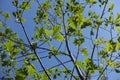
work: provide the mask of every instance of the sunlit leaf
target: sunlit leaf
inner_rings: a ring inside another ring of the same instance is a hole
[[[86,0],[87,3],[92,4],[96,4],[98,2],[95,0]]]
[[[3,16],[6,18],[4,19],[10,19],[10,14],[6,12],[4,14],[3,12]]]
[[[64,0],[57,0],[57,2],[60,6],[64,6]]]
[[[20,79],[25,80],[27,76],[27,72],[25,70],[21,69],[17,70],[17,71],[15,79],[18,80],[22,80]]]
[[[42,5],[41,3],[41,7],[45,10],[47,11],[50,7],[51,9],[51,3],[49,1],[45,1]]]
[[[120,13],[117,13],[116,18],[114,19],[119,19],[120,17]]]
[[[116,45],[116,50],[120,50],[120,42],[117,42]]]
[[[120,27],[116,27],[116,28],[118,32],[119,34],[120,32]]]
[[[56,6],[54,9],[57,15],[59,16],[61,14],[61,10],[59,6]]]
[[[13,50],[14,43],[12,41],[8,40],[5,44],[5,47],[8,52],[12,52]]]
[[[55,25],[57,26],[52,27],[52,35],[54,35],[59,32],[61,32],[61,30],[60,25]]]
[[[81,26],[81,25],[83,22],[84,18],[82,14],[78,14],[80,15],[76,15],[68,18],[68,20],[67,20],[70,26],[76,29],[78,27],[76,26]]]
[[[3,23],[0,21],[0,31],[2,28]]]
[[[87,48],[81,48],[81,52],[86,56],[88,56],[88,52]]]
[[[111,3],[109,7],[109,11],[113,9],[114,7],[114,3]]]
[[[107,61],[109,66],[114,67],[115,65],[114,61],[110,60]]]
[[[41,74],[42,78],[42,80],[48,80],[48,78],[46,74]]]
[[[83,38],[77,38],[79,39],[75,38],[74,41],[74,42],[76,45],[80,45],[86,40]]]
[[[84,69],[84,63],[80,61],[76,61],[76,63],[74,63],[80,67],[80,68]]]
[[[18,0],[15,0],[11,3],[13,3],[13,5],[17,7],[18,3]]]
[[[6,61],[2,61],[2,66],[10,66],[11,65],[11,61],[9,60],[4,60]]]
[[[63,41],[64,39],[64,37],[62,35],[58,34],[59,35],[55,35],[54,38],[55,39],[59,41]]]
[[[47,36],[50,36],[50,31],[46,29],[45,28],[45,32]]]
[[[22,22],[26,22],[26,19],[25,18],[21,18],[20,22],[21,21]]]
[[[35,66],[32,64],[26,68],[28,68],[28,73],[30,76],[33,75],[34,71],[35,73]]]
[[[21,9],[29,10],[31,7],[31,5],[27,2],[23,2],[20,6]]]

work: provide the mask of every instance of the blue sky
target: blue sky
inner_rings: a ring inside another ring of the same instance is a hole
[[[35,4],[37,3],[32,3],[32,5],[31,10],[25,12],[24,17],[27,18],[27,22],[25,23],[24,24],[28,34],[29,38],[31,38],[33,33],[34,33],[35,25],[34,21],[33,20],[34,17],[36,12],[35,12],[38,6],[38,5]],[[20,38],[25,39],[23,40],[27,43],[25,36],[22,29],[19,24],[15,23],[15,18],[12,16],[11,15],[11,19],[10,20],[6,22],[11,28],[14,32],[18,33],[18,34]],[[4,12],[8,12],[12,15],[12,11],[15,11],[15,7],[11,6],[12,5],[11,1],[13,0],[9,1],[5,0],[1,0],[0,3],[0,9]],[[120,7],[119,9],[120,0],[110,0],[110,3],[113,2],[115,3],[115,7],[113,11],[115,16],[116,13],[120,13]],[[45,67],[51,66],[51,67],[59,62],[55,61],[54,64],[53,63],[54,57],[52,60],[44,59],[42,60],[45,65]],[[110,80],[114,80],[112,79],[116,80],[120,78],[120,76],[119,78],[120,74],[115,74],[114,72],[109,74],[108,74],[110,78],[108,79]],[[105,31],[101,29],[99,35],[100,33],[99,37],[104,37],[104,35],[106,39],[109,39],[110,36],[109,33],[108,33]],[[89,39],[85,44],[82,45],[89,48],[91,48],[91,46],[93,44],[90,43]],[[91,9],[97,12],[97,13],[101,13],[102,9],[102,8],[100,9],[96,7],[94,7]],[[71,47],[70,47],[72,51],[72,52],[76,52],[76,48],[75,50],[76,47],[71,43],[70,42]],[[85,30],[84,29],[84,34],[86,37],[90,35],[88,35],[89,28]],[[58,42],[53,41],[52,43],[57,47],[58,47]],[[40,57],[41,56],[47,55],[47,53],[41,53]],[[70,59],[66,57],[67,58],[63,58],[62,60],[64,61]],[[81,55],[82,57],[79,58],[84,59],[84,57],[85,56]],[[71,64],[69,63],[68,62],[67,66],[69,65],[71,68]],[[117,34],[116,33],[115,30],[113,35]],[[0,15],[0,19],[3,20],[3,19]],[[40,67],[37,63],[35,65]],[[62,58],[61,55],[59,58],[61,59]],[[87,44],[91,44],[90,46]],[[106,14],[105,16],[107,16]],[[38,69],[40,69],[39,67]],[[89,11],[89,8],[88,9]]]

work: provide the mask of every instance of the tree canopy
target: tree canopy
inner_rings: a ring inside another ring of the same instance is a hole
[[[116,13],[114,10],[116,4],[110,0],[11,0],[9,5],[13,10],[10,12],[0,9],[0,68],[1,66],[0,73],[0,78],[4,79],[27,80],[95,80],[112,80],[115,78],[110,75],[116,75],[120,73],[120,43],[120,13]]]

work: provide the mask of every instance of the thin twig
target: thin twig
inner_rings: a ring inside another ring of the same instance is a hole
[[[65,21],[64,16],[65,14],[62,9],[61,4],[60,6],[62,13],[62,18],[63,24],[65,35],[65,41],[67,50],[72,61],[75,66],[75,67],[79,76],[81,80],[84,80],[84,77],[79,68],[77,65],[75,65],[75,60],[73,56],[73,55],[70,50],[67,36],[67,32],[65,24],[65,23],[64,19]]]
[[[60,66],[67,63],[71,62],[71,60],[67,60],[69,61],[62,62],[62,65],[61,63],[53,66],[47,69],[52,69],[56,67]],[[42,70],[38,72],[43,72],[43,70]]]

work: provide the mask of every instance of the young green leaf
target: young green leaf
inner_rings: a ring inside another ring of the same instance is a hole
[[[46,74],[41,74],[42,78],[42,80],[48,80],[48,76],[47,78]]]
[[[52,27],[52,35],[56,35],[54,34],[61,32],[60,25],[55,25],[57,26]]]
[[[34,73],[35,71],[35,66],[32,64],[26,68],[28,68],[28,73],[31,77]]]
[[[113,9],[114,7],[114,3],[111,3],[109,7],[109,11]]]
[[[80,45],[85,42],[85,39],[83,38],[77,38],[79,39],[75,38],[74,41],[75,46],[76,45]]]
[[[3,16],[6,18],[4,19],[10,19],[10,14],[6,12],[4,14],[3,12]]]
[[[50,31],[46,29],[45,30],[45,34],[48,36],[50,36]]]
[[[107,61],[109,66],[112,67],[116,66],[115,65],[114,61],[110,60]]]
[[[29,10],[31,7],[31,5],[27,2],[23,2],[20,6],[21,9]]]
[[[116,45],[116,50],[120,50],[120,42],[117,42]]]
[[[20,18],[21,19],[17,21],[23,22],[26,22],[26,19],[24,18]]]
[[[58,34],[53,37],[53,38],[59,41],[63,41],[64,39],[64,37],[62,35]]]
[[[2,29],[2,25],[3,25],[1,21],[0,22],[0,31]]]
[[[76,61],[75,64],[76,65],[80,67],[82,69],[84,69],[84,63],[80,61]]]
[[[51,8],[51,4],[50,1],[45,1],[42,5],[41,3],[41,7],[46,11],[50,8]]]
[[[120,27],[116,27],[116,28],[118,32],[119,34],[120,32]]]
[[[81,48],[81,52],[85,55],[83,56],[88,56],[88,52],[87,48]]]
[[[25,80],[27,76],[27,72],[25,70],[21,69],[17,70],[15,79],[18,80],[22,80],[20,79]]]
[[[12,3],[13,5],[17,7],[18,4],[18,0],[14,0]]]

